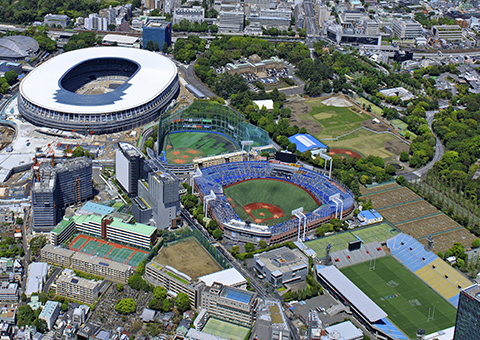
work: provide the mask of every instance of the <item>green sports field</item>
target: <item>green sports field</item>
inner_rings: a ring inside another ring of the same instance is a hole
[[[212,318],[210,318],[207,322],[202,331],[203,332],[220,337],[228,339],[237,340],[244,340],[248,333],[249,333],[249,329],[245,327],[240,326],[220,320]]]
[[[376,241],[379,242],[383,242],[397,234],[397,231],[392,231],[392,228],[386,224],[381,224],[361,229],[357,229],[330,236],[319,238],[305,243],[310,248],[314,250],[319,258],[326,257],[325,249],[328,244],[332,244],[331,252],[342,250],[348,248],[348,243],[356,240],[355,235],[359,237],[364,243],[368,243]]]
[[[304,212],[308,212],[312,211],[318,207],[318,205],[308,192],[301,188],[290,183],[278,180],[272,180],[258,179],[238,183],[224,188],[224,193],[235,211],[242,220],[248,220],[252,221],[252,217],[242,208],[245,206],[254,203],[265,203],[273,205],[277,207],[283,211],[284,217],[269,219],[262,222],[254,222],[266,225],[272,225],[283,222],[291,218],[291,211],[300,207],[304,207]],[[258,209],[251,212],[255,218],[259,218],[258,214],[264,214],[263,219],[269,218],[269,212],[262,209]]]
[[[191,163],[194,158],[200,158],[224,153],[238,151],[238,146],[224,135],[205,132],[177,132],[169,134],[165,138],[164,149],[168,163],[182,164]]]
[[[451,327],[455,324],[456,310],[453,306],[392,257],[388,256],[375,260],[375,270],[369,270],[370,263],[366,262],[340,269],[348,278],[388,314],[388,318],[394,323],[410,338],[415,338],[417,329],[422,328],[429,334],[439,330]],[[429,309],[431,314],[435,306],[434,319],[428,321]]]

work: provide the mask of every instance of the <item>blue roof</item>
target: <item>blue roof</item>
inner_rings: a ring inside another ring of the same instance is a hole
[[[327,146],[312,136],[308,134],[296,134],[292,136],[287,139],[292,143],[295,143],[298,151],[303,152],[314,149],[323,148],[327,148]]]
[[[234,300],[241,303],[248,304],[253,294],[250,292],[232,288],[228,287],[225,287],[222,296],[228,299]]]
[[[365,218],[369,220],[376,218],[374,215],[374,214],[367,210],[363,211],[362,211],[357,215],[361,215],[360,216]]]
[[[91,202],[87,202],[80,210],[86,211],[97,214],[104,215],[111,213],[115,211],[115,209],[111,207]]]

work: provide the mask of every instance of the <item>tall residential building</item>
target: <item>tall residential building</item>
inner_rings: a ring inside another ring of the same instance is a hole
[[[115,169],[116,179],[123,189],[127,192],[129,196],[136,196],[138,193],[138,180],[141,178],[144,161],[144,156],[138,149],[129,143],[119,142],[118,145],[115,156]]]
[[[461,291],[459,298],[459,302],[457,312],[454,336],[453,340],[476,340],[479,338],[480,330],[480,287],[477,283]]]
[[[394,21],[393,26],[393,30],[396,36],[400,39],[414,39],[423,36],[423,32],[422,25],[418,22],[412,19],[400,19]]]
[[[152,41],[154,44],[158,42],[159,49],[162,49],[165,43],[169,46],[171,45],[172,30],[172,26],[171,22],[165,22],[156,21],[154,22],[150,22],[145,26],[143,26],[142,32],[143,42],[143,48],[145,49],[147,45],[148,41]]]
[[[49,330],[51,330],[60,313],[61,308],[61,304],[59,302],[53,301],[47,301],[38,318],[41,319],[45,320],[47,324]]]
[[[65,269],[60,276],[56,281],[56,294],[70,299],[91,305],[93,305],[97,299],[99,294],[99,289],[101,285],[101,281],[89,280],[84,278],[78,277],[74,275],[73,271],[69,269]]]
[[[323,24],[327,21],[330,16],[330,8],[325,5],[320,5],[319,8],[318,12],[319,26],[323,28]]]
[[[258,301],[256,293],[223,285],[219,283],[215,283],[210,287],[205,287],[201,295],[201,307],[205,309],[210,316],[236,324],[248,327],[250,328],[253,324],[254,316]]]
[[[243,11],[240,10],[236,11],[220,11],[219,16],[219,30],[226,32],[240,32],[244,30],[245,24],[245,16]]]
[[[84,23],[85,29],[90,30],[103,31],[107,31],[108,29],[108,19],[104,17],[100,16],[96,13],[92,13],[94,14],[90,14],[88,18],[85,18]]]
[[[156,9],[160,9],[161,7],[161,1],[159,0],[145,0],[145,5],[147,8],[151,10]]]
[[[181,21],[185,19],[192,23],[196,22],[201,23],[204,21],[205,17],[205,10],[203,7],[199,6],[194,6],[191,8],[186,8],[182,7],[176,8],[174,9],[173,18],[173,23],[176,24],[180,23]]]
[[[43,163],[36,169],[32,181],[32,208],[33,224],[34,230],[43,232],[52,230],[60,220],[64,207],[89,199],[93,196],[92,167],[92,162],[90,158],[86,157],[75,158],[56,164],[48,162]]]
[[[156,164],[157,170],[148,173],[148,179],[138,181],[138,196],[133,200],[132,209],[132,213],[136,221],[143,223],[148,223],[151,219],[158,229],[166,229],[172,226],[172,222],[176,219],[180,211],[179,180],[172,172],[162,167],[161,164]]]

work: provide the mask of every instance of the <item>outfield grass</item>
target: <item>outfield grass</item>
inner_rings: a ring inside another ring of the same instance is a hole
[[[380,116],[382,115],[382,109],[376,105],[372,103],[366,99],[362,97],[360,97],[356,99],[360,104],[361,105],[365,104],[365,108],[367,108],[369,104],[371,108],[371,110],[372,112]]]
[[[318,134],[314,136],[320,139],[337,137],[360,127],[362,122],[370,118],[369,116],[361,112],[354,112],[348,107],[341,107],[327,106],[322,103],[322,99],[314,99],[304,102],[312,107],[312,111],[309,113],[322,127],[322,131]]]
[[[262,224],[272,225],[289,220],[291,216],[291,211],[300,207],[304,207],[304,212],[310,212],[317,208],[317,204],[307,191],[290,183],[278,180],[270,180],[258,179],[238,183],[228,187],[224,188],[224,193],[227,198],[231,198],[234,205],[233,209],[242,220],[252,220],[251,216],[245,212],[242,207],[248,204],[255,203],[267,203],[275,205],[283,211],[286,216],[266,221]]]
[[[351,233],[359,237],[364,243],[368,243],[376,241],[382,242],[396,235],[398,232],[386,224],[379,224],[381,225],[376,225],[368,228],[356,230],[352,230]]]
[[[311,241],[305,242],[306,246],[312,249],[317,253],[317,257],[324,258],[326,254],[325,251],[327,245],[332,244],[331,252],[342,250],[348,248],[348,243],[357,240],[350,232],[344,232],[339,234],[334,235],[320,238]]]
[[[384,149],[384,143],[389,140],[397,139],[389,134],[376,134],[366,130],[362,129],[337,140],[329,140],[324,142],[331,148],[347,148],[356,151],[361,154],[378,156],[382,158],[388,158],[396,155]]]
[[[240,326],[220,320],[214,318],[210,318],[207,322],[202,331],[203,332],[228,339],[235,340],[244,340],[248,333],[249,333],[249,329],[245,327]]]
[[[238,149],[237,145],[224,135],[205,132],[178,132],[167,135],[165,139],[164,148],[168,162],[178,164],[191,163],[193,159],[198,157],[200,158],[208,156],[217,155],[224,153],[237,151]]]
[[[319,258],[325,257],[325,249],[328,244],[332,244],[331,252],[347,249],[349,242],[357,240],[354,235],[356,235],[362,239],[366,243],[377,241],[378,242],[383,242],[397,234],[397,232],[391,233],[391,227],[385,224],[381,224],[356,230],[349,231],[334,235],[320,238],[305,243],[310,248],[314,250]]]
[[[375,270],[369,270],[370,263],[366,262],[340,269],[346,276],[388,314],[388,318],[393,322],[407,335],[414,339],[418,328],[426,329],[426,335],[455,325],[456,309],[449,303],[393,258],[388,256],[376,260]],[[435,306],[434,320],[428,320],[429,308],[432,312]]]

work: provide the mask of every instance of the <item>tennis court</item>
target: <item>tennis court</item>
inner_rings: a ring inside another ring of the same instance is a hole
[[[217,319],[211,317],[207,322],[202,331],[209,334],[228,339],[237,340],[244,340],[246,336],[247,336],[249,332],[249,328],[240,326]]]
[[[138,266],[138,264],[144,260],[149,254],[145,251],[139,250],[135,248],[122,245],[90,236],[78,234],[70,244],[69,248],[73,250],[82,252],[87,254],[104,258],[121,263],[125,263],[134,267]]]

